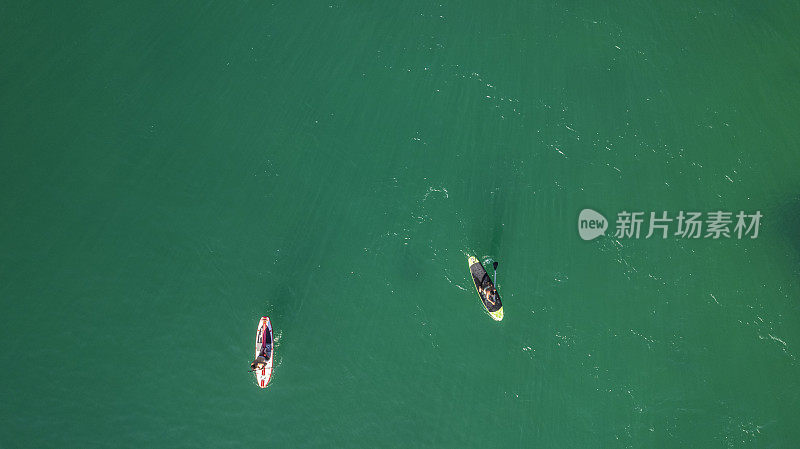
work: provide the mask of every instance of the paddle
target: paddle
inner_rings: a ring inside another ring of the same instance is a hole
[[[497,268],[499,263],[495,261],[493,264],[494,272],[494,281],[495,287],[497,284],[496,280],[496,276]]]

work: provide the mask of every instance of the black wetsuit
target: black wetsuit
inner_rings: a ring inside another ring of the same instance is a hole
[[[268,331],[266,336],[267,340],[266,345],[260,350],[259,354],[251,365],[254,369],[260,363],[267,364],[271,357],[272,347],[272,342]]]
[[[479,294],[482,301],[489,312],[494,312],[500,309],[502,305],[498,294],[495,294],[495,302],[493,304],[487,300],[485,292],[488,289],[495,289],[490,277],[483,267],[481,263],[476,263],[469,267],[476,287],[478,287],[484,292]]]

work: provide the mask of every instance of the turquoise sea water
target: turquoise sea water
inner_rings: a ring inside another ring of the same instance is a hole
[[[623,2],[612,5],[562,2],[463,3],[211,2],[0,3],[0,343],[0,447],[312,447],[792,448],[800,441],[800,309],[800,183],[798,179],[800,36],[795,31],[800,12],[796,2]],[[619,211],[762,211],[758,239],[614,238],[613,229],[595,241],[582,241],[577,234],[578,212],[592,207],[613,221]],[[468,277],[467,255],[499,262],[498,283],[506,318],[497,324],[484,313]],[[258,318],[271,316],[277,341],[274,381],[262,391],[248,372]]]

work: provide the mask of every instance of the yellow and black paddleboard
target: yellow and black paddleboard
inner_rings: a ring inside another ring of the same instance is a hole
[[[493,289],[494,285],[490,277],[487,273],[478,259],[474,257],[470,256],[468,262],[471,275],[477,292],[482,304],[490,316],[497,321],[502,321],[504,314],[503,307],[498,294],[493,304],[485,295],[481,293],[480,288],[484,290],[491,288]]]

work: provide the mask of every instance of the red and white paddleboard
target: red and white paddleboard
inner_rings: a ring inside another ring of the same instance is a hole
[[[255,371],[256,379],[260,388],[266,388],[271,378],[274,356],[274,343],[270,318],[265,316],[260,319],[257,332],[255,346],[255,353],[254,358],[259,356],[260,352],[266,345],[270,345],[271,355],[265,367]]]

